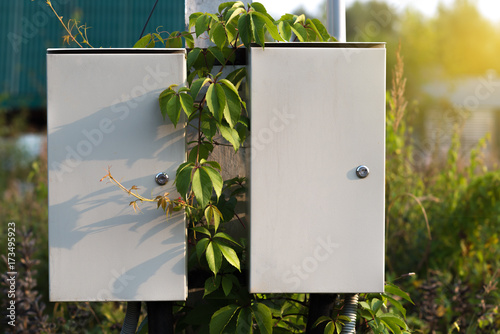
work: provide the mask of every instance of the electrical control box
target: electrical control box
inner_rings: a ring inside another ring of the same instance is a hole
[[[185,49],[48,49],[47,54],[48,100],[49,251],[50,295],[51,301],[132,301],[183,300],[187,297],[186,238],[185,218],[183,212],[177,212],[167,218],[163,210],[156,207],[156,203],[137,202],[140,211],[136,213],[130,203],[136,199],[105,179],[99,182],[108,172],[127,189],[137,186],[136,192],[146,198],[153,198],[168,192],[171,199],[179,197],[173,184],[177,167],[185,161],[186,150],[184,125],[182,121],[175,127],[161,116],[158,100],[159,93],[172,84],[184,85],[186,78]],[[171,179],[164,185],[158,184],[167,181],[167,175]]]
[[[275,43],[252,47],[249,53],[251,140],[250,169],[250,291],[256,293],[329,293],[384,292],[385,109],[386,55],[385,45],[377,43]]]

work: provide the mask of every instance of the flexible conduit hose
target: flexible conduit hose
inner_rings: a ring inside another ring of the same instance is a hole
[[[359,294],[350,294],[346,295],[344,305],[343,311],[343,315],[349,317],[351,321],[345,324],[342,329],[341,334],[356,334],[356,321],[358,300]]]
[[[121,334],[135,334],[136,332],[137,327],[140,314],[141,306],[141,302],[127,302],[127,309],[124,322],[122,327]]]

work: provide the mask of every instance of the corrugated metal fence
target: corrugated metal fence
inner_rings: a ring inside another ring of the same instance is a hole
[[[65,33],[63,28],[44,0],[23,0],[7,1],[0,1],[0,108],[41,108],[45,107],[46,67],[46,48],[65,47],[62,37]],[[66,23],[71,17],[90,27],[88,34],[89,41],[95,47],[132,47],[137,40],[156,0],[103,0],[99,1],[81,0],[51,0],[52,4]],[[159,0],[158,4],[145,32],[153,32],[161,25],[163,31],[184,30],[184,0]]]

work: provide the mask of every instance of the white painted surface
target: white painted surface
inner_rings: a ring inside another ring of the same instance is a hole
[[[186,71],[184,50],[124,50],[119,54],[111,54],[109,50],[77,51],[66,54],[50,49],[47,55],[48,77],[48,125],[50,296],[52,301],[156,300],[184,300],[187,295],[186,268],[186,234],[184,215],[179,212],[166,220],[163,210],[157,210],[154,204],[141,203],[142,213],[135,213],[129,203],[133,198],[112,184],[98,181],[107,173],[107,167],[111,166],[111,173],[128,188],[136,185],[143,196],[150,197],[169,192],[173,198],[178,197],[173,184],[176,168],[185,158],[184,128],[182,122],[175,129],[171,123],[162,119],[158,103],[158,94],[171,84],[184,84]],[[163,170],[172,178],[167,185],[160,187],[154,182],[154,175]]]
[[[348,42],[344,48],[312,47],[307,48],[266,46],[265,50],[258,47],[251,49],[250,87],[251,101],[251,126],[250,217],[251,221],[250,256],[250,292],[302,292],[307,293],[382,292],[384,283],[384,190],[385,168],[385,48],[351,48]],[[354,174],[358,165],[368,165],[371,174],[365,179],[360,179]]]

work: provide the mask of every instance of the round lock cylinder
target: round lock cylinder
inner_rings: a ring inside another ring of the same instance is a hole
[[[360,178],[362,179],[365,178],[369,175],[369,168],[367,166],[361,165],[356,168],[356,175]]]
[[[163,172],[159,172],[155,177],[155,180],[158,185],[162,186],[166,184],[169,180],[169,178],[167,174]]]

